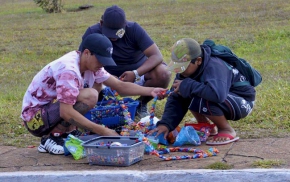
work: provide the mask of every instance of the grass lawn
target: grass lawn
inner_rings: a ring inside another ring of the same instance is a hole
[[[289,83],[290,77],[290,4],[288,0],[278,0],[274,1],[268,0],[222,0],[218,1],[210,0],[121,0],[117,1],[107,0],[86,0],[82,1],[72,0],[66,0],[64,7],[68,10],[76,9],[80,6],[86,4],[94,5],[93,8],[83,11],[69,11],[59,14],[47,14],[31,0],[1,0],[0,13],[0,56],[0,134],[0,145],[12,145],[17,146],[38,145],[40,138],[32,137],[21,124],[20,114],[23,96],[34,75],[44,66],[55,59],[72,50],[78,49],[83,34],[87,27],[98,22],[106,7],[117,4],[125,10],[128,20],[136,21],[147,31],[160,48],[166,62],[169,61],[170,54],[169,49],[179,38],[190,37],[196,39],[201,43],[208,38],[212,39],[218,44],[223,44],[228,46],[239,56],[249,61],[263,76],[263,83],[256,88],[257,92],[256,105],[251,115],[242,120],[231,123],[241,138],[274,137],[282,137],[289,136],[290,130],[289,114],[290,106],[290,87]],[[157,101],[156,115],[160,118],[163,112],[165,101]],[[191,115],[187,114],[183,122],[190,120]]]

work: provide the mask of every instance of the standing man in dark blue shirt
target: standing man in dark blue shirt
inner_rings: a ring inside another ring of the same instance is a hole
[[[111,41],[113,45],[113,53],[112,57],[117,65],[118,66],[105,66],[105,70],[111,74],[119,77],[122,81],[131,82],[149,87],[160,87],[167,88],[170,81],[171,75],[167,68],[166,64],[163,63],[163,57],[158,47],[157,46],[146,32],[138,23],[127,21],[124,10],[115,5],[106,9],[99,23],[95,24],[88,28],[82,38],[83,39],[90,34],[95,33],[101,33],[107,36]],[[144,97],[142,96],[137,99],[141,102],[137,109],[136,116],[140,118],[150,115],[147,109],[147,104],[153,97]]]

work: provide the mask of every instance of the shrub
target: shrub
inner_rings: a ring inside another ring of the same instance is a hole
[[[63,4],[62,0],[34,0],[35,3],[45,11],[49,13],[59,13],[63,11],[64,10],[63,8]]]

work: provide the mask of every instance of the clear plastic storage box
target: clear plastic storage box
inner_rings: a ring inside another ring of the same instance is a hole
[[[95,165],[118,166],[129,166],[133,164],[142,160],[144,155],[144,150],[145,146],[142,141],[138,141],[137,137],[122,136],[118,137],[109,136],[107,137],[97,137],[93,139],[87,141],[83,143],[86,153],[88,161],[90,165]]]

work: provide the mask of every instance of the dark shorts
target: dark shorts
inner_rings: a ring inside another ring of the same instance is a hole
[[[145,59],[137,63],[125,65],[113,66],[106,66],[104,67],[106,71],[110,73],[112,75],[119,77],[126,71],[129,71],[136,70],[141,66],[142,66],[147,59]],[[162,64],[167,65],[165,62],[162,62]]]
[[[59,101],[55,101],[57,102],[53,102],[46,105],[40,110],[36,113],[32,120],[28,122],[24,122],[25,125],[29,132],[35,136],[39,137],[49,134],[53,128],[63,120],[60,116],[60,105]]]
[[[110,73],[112,75],[119,77],[126,71],[130,71],[138,69],[146,60],[147,59],[145,59],[141,61],[136,63],[126,65],[112,66],[106,66],[104,67],[106,71]]]
[[[216,103],[208,101],[198,97],[193,98],[189,107],[189,110],[205,115],[214,116],[220,116],[224,115],[227,120],[238,120],[247,116],[251,113],[252,110],[254,105],[254,101],[247,101],[243,98],[235,94],[231,93],[230,93],[224,103]]]

